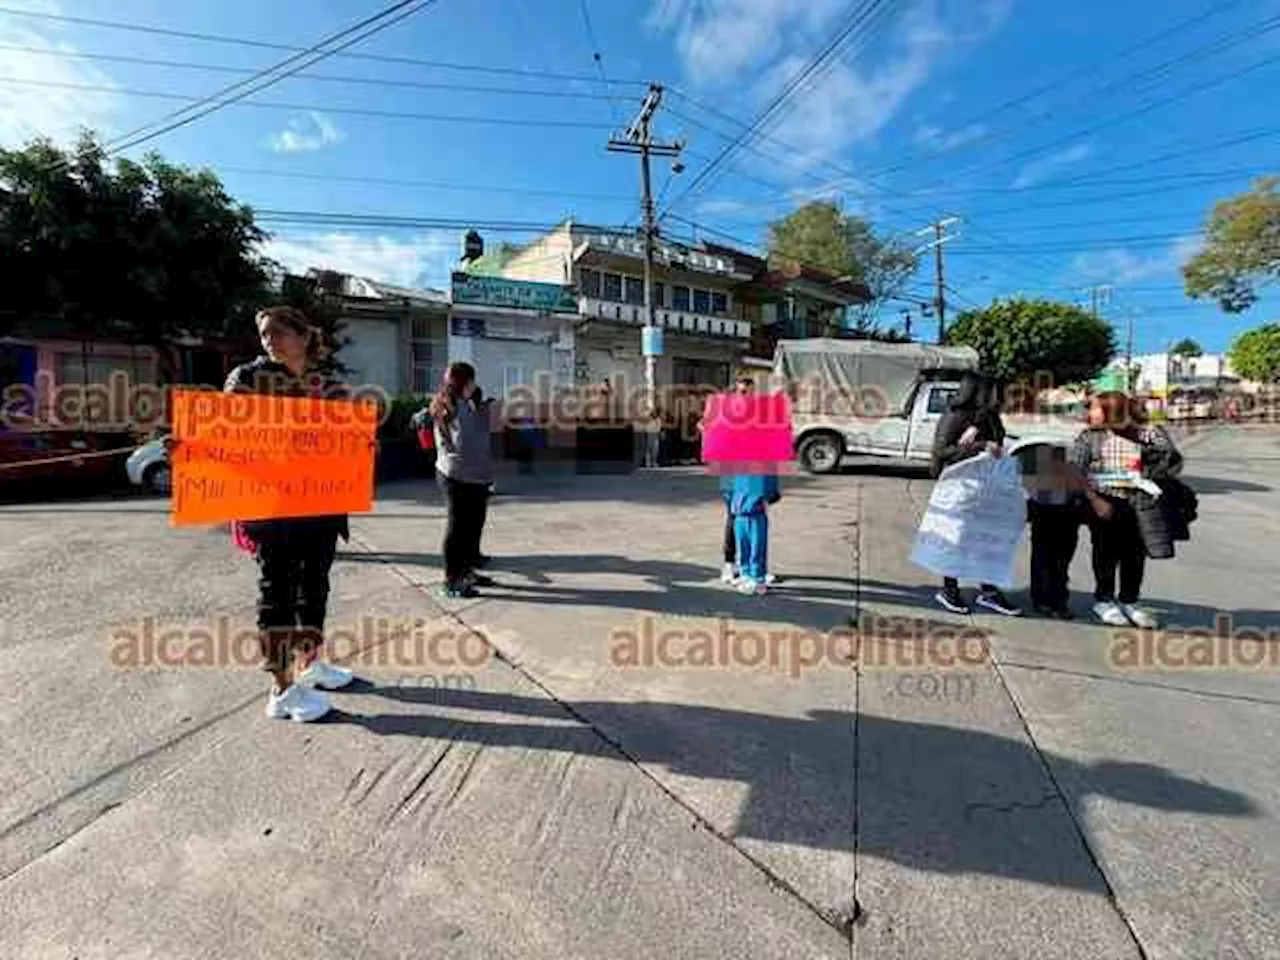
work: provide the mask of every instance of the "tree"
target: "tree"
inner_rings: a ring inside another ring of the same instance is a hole
[[[839,277],[849,277],[867,286],[871,295],[870,302],[853,307],[851,312],[865,329],[875,329],[873,319],[885,302],[901,294],[917,267],[917,255],[899,241],[877,235],[871,224],[861,217],[845,214],[836,203],[829,201],[812,201],[769,226],[768,257],[774,263],[783,262],[818,268]]]
[[[251,323],[253,312],[269,296],[268,262],[258,250],[266,235],[256,227],[251,210],[232,201],[213,172],[186,170],[151,154],[140,163],[121,159],[109,167],[105,151],[91,134],[85,134],[74,148],[66,152],[41,139],[16,152],[0,150],[0,268],[6,283],[4,310],[9,327],[17,319],[54,324],[82,338],[120,338],[157,347],[164,363],[169,359],[168,347],[178,335],[235,335]]]
[[[1170,353],[1175,356],[1192,358],[1201,356],[1203,353],[1203,349],[1198,342],[1191,338],[1184,338],[1171,348]]]
[[[1204,247],[1183,266],[1184,288],[1188,297],[1195,299],[1212,298],[1217,300],[1222,310],[1229,313],[1242,313],[1259,300],[1258,288],[1276,280],[1280,272],[1280,177],[1259,178],[1249,191],[1216,204],[1205,227],[1206,242]]]
[[[1240,376],[1246,379],[1266,383],[1280,382],[1280,323],[1271,323],[1248,331],[1238,336],[1232,344],[1228,354],[1232,368]]]
[[[1116,353],[1115,333],[1110,324],[1073,304],[1042,300],[1010,299],[994,301],[988,308],[961,313],[946,332],[946,343],[953,345],[969,345],[977,350],[984,371],[1006,382],[1034,382],[1040,388],[1090,380],[1099,374]]]

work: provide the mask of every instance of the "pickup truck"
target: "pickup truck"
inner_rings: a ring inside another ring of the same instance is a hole
[[[972,349],[858,340],[780,340],[775,353],[774,374],[791,396],[797,461],[805,471],[817,474],[834,473],[850,457],[874,457],[928,464],[938,425],[958,390],[961,374],[978,369],[978,356]],[[1011,441],[1067,445],[1084,425],[1076,418],[1037,414],[1004,416],[1004,422]]]

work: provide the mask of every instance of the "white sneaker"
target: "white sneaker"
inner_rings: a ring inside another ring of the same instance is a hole
[[[730,563],[725,563],[722,567],[722,572],[720,578],[722,583],[730,584],[735,582],[738,578],[738,573],[734,565]]]
[[[767,586],[773,586],[776,582],[776,578],[773,573],[767,573],[764,579],[764,584]]]
[[[1129,604],[1121,604],[1120,608],[1126,617],[1130,620],[1132,624],[1140,628],[1158,629],[1158,622],[1154,615],[1148,611]]]
[[[1123,609],[1117,603],[1104,601],[1096,603],[1093,608],[1095,615],[1105,624],[1117,627],[1125,627],[1133,625]]]
[[[311,722],[325,715],[332,707],[327,695],[319,691],[295,683],[282,692],[273,689],[267,703],[266,714],[269,719],[290,719],[296,722]]]
[[[348,685],[354,680],[354,674],[350,670],[325,662],[317,658],[310,665],[298,678],[296,682],[308,688],[319,688],[329,690],[339,689]]]
[[[766,593],[767,589],[764,583],[748,578],[744,576],[737,582],[736,587],[737,591],[745,595],[762,595]]]

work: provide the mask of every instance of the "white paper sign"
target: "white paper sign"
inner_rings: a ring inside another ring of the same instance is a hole
[[[1026,494],[1019,459],[1007,455],[997,458],[984,453],[946,468],[936,482],[910,557],[911,562],[937,575],[975,583],[988,583],[1007,588],[1014,586],[1014,561],[1026,524]]]

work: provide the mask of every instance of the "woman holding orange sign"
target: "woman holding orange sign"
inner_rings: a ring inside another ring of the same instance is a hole
[[[238,545],[254,555],[259,567],[258,627],[264,667],[276,681],[265,708],[268,718],[310,722],[326,714],[332,705],[323,689],[337,689],[352,683],[352,672],[320,659],[330,585],[330,572],[339,536],[349,540],[348,517],[344,516],[292,517],[237,522],[232,530]],[[342,384],[318,372],[317,367],[324,354],[322,333],[296,307],[280,306],[262,310],[255,316],[264,355],[233,370],[225,383],[225,391],[334,399],[345,398],[349,392]]]

